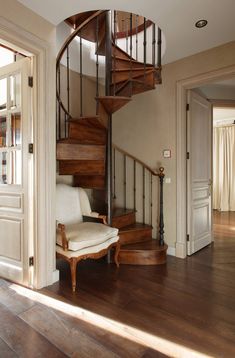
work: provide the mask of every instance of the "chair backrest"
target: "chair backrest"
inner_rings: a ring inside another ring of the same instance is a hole
[[[82,222],[82,212],[80,202],[79,191],[77,187],[72,187],[68,185],[64,184],[57,184],[56,189],[56,220],[61,223],[66,225],[67,224],[72,224]]]
[[[91,216],[91,208],[87,193],[83,188],[74,187],[68,186],[70,185],[59,183],[61,184],[57,184],[56,197],[56,218],[60,223],[67,224],[71,224],[75,223],[82,222],[82,215]]]

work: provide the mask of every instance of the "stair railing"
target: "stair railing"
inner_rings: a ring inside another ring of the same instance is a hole
[[[133,209],[136,213],[137,221],[149,225],[153,226],[153,235],[159,239],[159,245],[164,245],[164,216],[163,198],[164,168],[160,167],[158,171],[153,170],[143,162],[115,145],[113,145],[113,199],[115,208],[122,207],[126,210]]]
[[[57,140],[64,139],[68,137],[69,124],[69,120],[73,117],[71,110],[71,80],[70,76],[71,66],[71,44],[74,39],[78,36],[79,40],[78,49],[79,47],[79,73],[80,77],[79,90],[80,94],[78,99],[80,111],[79,109],[80,118],[84,116],[84,85],[83,62],[83,48],[84,48],[82,32],[86,26],[88,26],[91,21],[96,21],[97,26],[96,51],[96,64],[95,62],[96,70],[96,97],[100,96],[99,95],[99,57],[98,53],[99,41],[98,37],[99,27],[99,20],[102,15],[107,11],[97,11],[84,20],[71,34],[65,42],[62,47],[58,54],[56,63],[57,85],[57,89],[56,93],[57,97]],[[65,77],[62,82],[61,77],[61,64],[62,58],[65,58],[65,70],[66,74]],[[96,103],[96,114],[98,114],[98,103]]]

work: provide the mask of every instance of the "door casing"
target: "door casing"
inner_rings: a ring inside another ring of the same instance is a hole
[[[194,76],[190,78],[177,81],[176,86],[176,115],[177,125],[176,123],[177,131],[177,151],[176,155],[177,165],[176,181],[177,195],[176,200],[177,206],[176,211],[177,218],[176,247],[176,257],[182,258],[186,258],[187,254],[187,222],[186,199],[187,188],[186,177],[186,114],[187,94],[187,90],[199,87],[201,86],[218,80],[227,79],[235,75],[235,65]]]

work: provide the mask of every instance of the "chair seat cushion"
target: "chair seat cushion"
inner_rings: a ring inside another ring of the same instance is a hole
[[[104,242],[100,244],[93,246],[84,248],[80,250],[76,251],[64,251],[62,247],[58,245],[56,245],[56,252],[68,258],[76,257],[80,257],[80,256],[93,254],[98,253],[103,250],[108,248],[110,245],[115,243],[118,242],[119,238],[119,236],[114,236],[116,237],[111,238]]]
[[[118,229],[110,227],[106,225],[100,223],[82,222],[84,223],[71,224],[65,226],[65,231],[68,242],[68,249],[72,251],[76,251],[85,248],[97,245],[105,242],[111,238],[118,236]],[[62,241],[61,236],[59,230],[57,230],[57,244],[62,246]]]

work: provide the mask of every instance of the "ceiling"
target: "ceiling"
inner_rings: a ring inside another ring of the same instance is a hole
[[[232,100],[235,101],[235,77],[231,77],[231,78],[214,82],[197,88],[202,95],[208,99],[228,100]]]
[[[141,15],[155,22],[163,30],[166,40],[166,51],[163,58],[163,63],[168,63],[182,58],[234,40],[235,28],[234,14],[235,14],[235,0],[184,0],[137,0],[133,1],[119,0],[97,0],[93,1],[81,0],[42,0],[38,1],[32,0],[17,0],[53,24],[57,25],[66,18],[77,13],[90,10],[103,9],[112,9],[132,12]],[[200,29],[195,28],[194,23],[200,19],[207,19],[208,23],[207,27]]]

